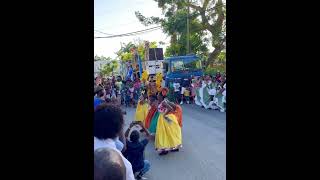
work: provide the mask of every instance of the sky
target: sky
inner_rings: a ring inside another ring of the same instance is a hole
[[[134,13],[135,11],[139,11],[143,15],[147,17],[154,16],[159,17],[163,17],[161,9],[157,7],[157,3],[153,0],[94,0],[94,29],[102,32],[114,35],[132,32],[147,29],[158,25],[147,26],[142,25],[136,17]],[[159,30],[152,31],[147,33],[133,36],[122,37],[108,38],[104,38],[94,39],[94,54],[100,56],[115,58],[116,56],[115,52],[121,48],[121,43],[127,43],[138,39],[158,42],[161,41],[165,42],[167,44],[157,47],[166,48],[169,44],[170,38],[159,29]],[[97,32],[94,33],[95,36],[108,36],[108,35]]]

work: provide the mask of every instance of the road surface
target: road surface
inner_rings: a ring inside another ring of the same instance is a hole
[[[179,152],[172,152],[164,156],[159,156],[154,149],[154,142],[150,142],[147,146],[145,152],[145,158],[151,162],[151,170],[144,176],[150,180],[226,180],[226,114],[218,111],[205,109],[195,105],[184,104],[182,105],[183,111],[183,117],[182,138],[183,146]],[[125,116],[126,128],[134,118],[135,108],[126,108],[127,115]]]

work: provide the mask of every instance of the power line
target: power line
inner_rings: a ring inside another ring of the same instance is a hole
[[[131,21],[133,22],[122,24],[118,24],[110,26],[104,27],[104,29],[112,29],[125,27],[132,24],[142,24],[138,21]]]
[[[115,35],[113,34],[105,33],[101,31],[97,30],[93,30],[95,31],[106,35]]]
[[[156,30],[161,28],[161,26],[157,26],[159,27],[155,27],[147,29],[134,32],[128,33],[126,33],[119,36],[133,35],[138,34],[139,34],[152,31]]]
[[[113,35],[104,37],[94,37],[97,38],[111,38],[115,37],[130,36],[135,35],[148,32],[151,31],[157,30],[161,28],[161,26],[158,26],[151,28],[138,31],[127,33],[117,35]]]
[[[135,36],[141,34],[148,33],[152,31],[159,30],[160,28],[156,29],[153,29],[146,31],[136,33],[132,33],[117,35],[112,36],[100,37],[95,37],[95,39],[102,38],[109,38],[122,37],[131,36]]]

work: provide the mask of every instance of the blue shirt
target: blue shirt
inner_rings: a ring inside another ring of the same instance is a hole
[[[133,142],[127,141],[127,149],[125,153],[125,156],[130,163],[132,164],[132,168],[134,173],[141,170],[144,166],[144,150],[147,144],[148,144],[148,140],[146,139],[143,140],[139,142]]]
[[[94,109],[99,105],[104,102],[102,99],[94,97]]]
[[[119,151],[122,151],[124,146],[124,145],[119,139],[119,137],[117,137],[114,139],[116,147]]]

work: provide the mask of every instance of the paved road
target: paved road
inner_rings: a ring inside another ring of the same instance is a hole
[[[152,141],[147,145],[145,155],[147,160],[151,161],[151,170],[144,176],[150,180],[226,180],[226,114],[218,111],[210,110],[206,110],[198,106],[186,104],[182,105],[183,111],[183,129],[182,127],[183,146],[180,152],[174,152],[164,156],[159,156],[154,149],[154,144]],[[126,108],[127,114],[125,117],[127,127],[134,117],[135,109],[133,108]]]

